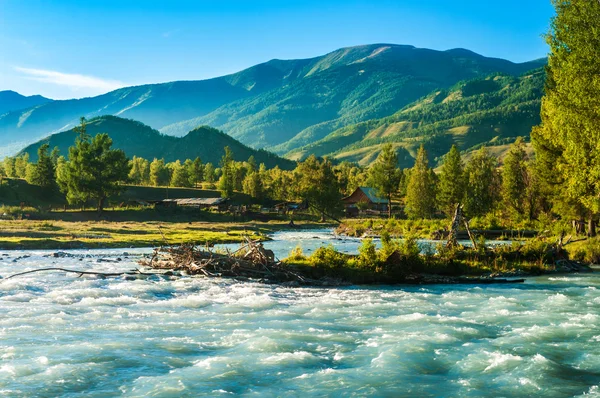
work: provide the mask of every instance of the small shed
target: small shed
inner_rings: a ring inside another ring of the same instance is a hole
[[[223,211],[227,209],[228,198],[182,198],[180,199],[165,199],[157,203],[158,204],[167,207],[176,206],[187,207],[191,207],[201,209],[214,208]]]
[[[352,194],[347,197],[342,199],[342,202],[346,210],[346,214],[350,216],[357,215],[359,212],[358,203],[365,203],[367,210],[382,212],[387,210],[387,206],[388,204],[387,199],[378,196],[374,188],[366,187],[358,187]]]

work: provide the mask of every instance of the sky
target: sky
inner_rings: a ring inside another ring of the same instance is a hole
[[[13,90],[25,95],[40,94],[53,99],[79,98],[97,95],[126,86],[182,80],[198,80],[229,74],[271,59],[293,59],[319,56],[342,47],[375,43],[407,44],[439,50],[466,48],[486,56],[504,58],[518,63],[546,56],[548,49],[541,35],[547,32],[553,9],[549,0],[453,0],[213,0],[178,1],[94,0],[0,0],[0,90]]]

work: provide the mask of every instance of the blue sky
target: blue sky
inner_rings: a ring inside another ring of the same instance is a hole
[[[103,1],[0,0],[0,90],[12,89],[26,95],[41,94],[55,99],[76,98],[100,94],[122,86],[178,80],[197,80],[228,74],[274,58],[286,59],[314,57],[347,46],[372,43],[397,43],[442,50],[459,47],[467,48],[481,54],[521,62],[546,56],[547,48],[541,36],[547,30],[553,11],[549,0],[507,0],[500,2],[481,0],[404,0],[384,1],[326,0],[230,1],[226,0],[166,1],[107,0]]]

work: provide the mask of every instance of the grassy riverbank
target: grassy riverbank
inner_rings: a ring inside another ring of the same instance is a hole
[[[433,249],[423,254],[416,239],[392,240],[384,235],[381,249],[377,249],[370,239],[364,239],[357,255],[350,255],[336,251],[333,246],[319,248],[313,254],[305,255],[300,248],[293,251],[285,261],[286,264],[313,279],[328,278],[336,279],[355,284],[365,284],[382,283],[386,284],[407,283],[464,283],[456,278],[461,276],[478,277],[518,277],[557,273],[591,272],[590,268],[577,261],[570,260],[567,252],[557,252],[554,244],[548,239],[532,239],[525,242],[514,242],[509,245],[494,247],[481,246],[477,249],[459,246],[449,248],[441,243]]]
[[[124,221],[74,221],[52,220],[39,221],[27,220],[0,220],[0,250],[19,249],[56,249],[150,247],[171,244],[193,243],[198,244],[213,244],[242,242],[246,236],[256,240],[266,240],[268,234],[290,228],[287,221],[252,222],[202,222]],[[302,228],[324,228],[328,224],[318,224],[308,221],[299,221],[295,224]]]

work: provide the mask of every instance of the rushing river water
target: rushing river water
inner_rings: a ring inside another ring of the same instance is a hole
[[[451,397],[542,396],[547,397],[598,396],[600,380],[600,277],[595,274],[530,278],[526,283],[517,285],[396,287],[294,288],[213,279],[156,277],[103,279],[62,273],[37,273],[0,281],[0,396],[138,397],[252,396],[370,396]],[[136,254],[147,250],[70,251],[73,257],[57,258],[46,256],[52,252],[0,252],[0,275],[5,276],[24,270],[56,266],[83,270],[118,271],[136,268]]]

